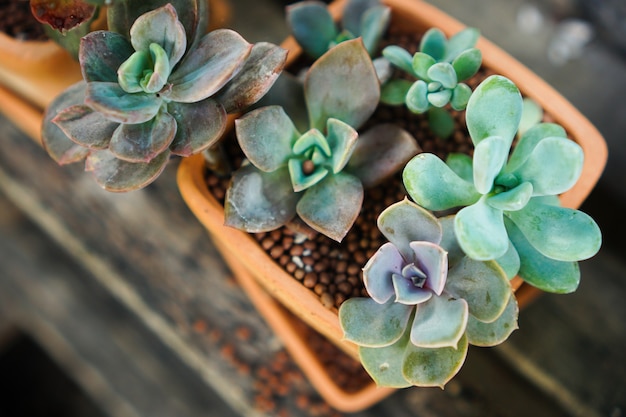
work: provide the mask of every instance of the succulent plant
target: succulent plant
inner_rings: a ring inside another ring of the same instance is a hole
[[[501,343],[517,328],[517,304],[509,282],[502,268],[494,261],[477,261],[466,256],[459,247],[454,236],[452,215],[439,220],[421,207],[406,199],[385,209],[378,218],[378,228],[388,240],[370,259],[363,269],[364,283],[371,298],[363,297],[347,299],[339,308],[339,319],[346,339],[359,345],[360,359],[365,368],[379,385],[399,388],[413,385],[442,387],[458,372],[466,357],[468,345],[491,346]]]
[[[422,38],[418,52],[413,55],[401,47],[394,45],[386,47],[383,51],[383,56],[395,66],[418,80],[393,79],[384,84],[381,94],[381,102],[392,105],[406,105],[409,110],[417,114],[428,112],[431,129],[441,137],[448,137],[454,128],[453,120],[443,108],[448,104],[455,110],[464,110],[471,95],[471,88],[463,82],[477,73],[482,61],[481,51],[474,47],[479,37],[479,32],[472,28],[466,28],[447,40],[444,34],[438,29],[434,28],[427,31]]]
[[[262,107],[243,116],[235,124],[238,141],[249,162],[235,172],[226,196],[225,206],[226,224],[251,232],[258,232],[272,230],[288,223],[297,215],[312,228],[338,241],[343,238],[358,216],[363,201],[363,186],[371,186],[400,169],[418,150],[415,140],[406,132],[393,125],[377,126],[360,135],[356,131],[371,115],[377,107],[379,95],[379,85],[373,65],[360,39],[343,42],[330,50],[312,65],[307,74],[303,87],[295,81],[286,92],[285,100],[291,104],[288,109],[276,105]],[[303,114],[309,114],[306,131],[302,131],[303,121],[292,119],[288,114]],[[305,97],[300,105],[293,97]]]
[[[456,217],[454,230],[463,251],[473,259],[484,260],[497,259],[512,274],[519,273],[529,283],[545,291],[564,293],[572,292],[577,288],[580,277],[577,261],[589,258],[599,250],[601,243],[601,232],[591,217],[577,210],[560,206],[557,196],[571,188],[579,178],[583,163],[583,153],[579,145],[566,137],[566,133],[561,126],[549,123],[540,123],[529,129],[519,140],[510,155],[510,149],[521,119],[522,109],[522,98],[518,89],[510,80],[500,76],[491,76],[481,83],[471,97],[466,110],[467,127],[475,148],[473,159],[464,155],[451,155],[445,163],[434,155],[426,153],[418,155],[407,164],[403,173],[405,187],[415,202],[430,210],[444,210],[462,206]]]
[[[43,141],[51,156],[60,163],[74,162],[86,157],[86,169],[92,171],[99,185],[110,191],[128,191],[148,185],[161,173],[171,155],[188,156],[202,151],[217,142],[226,127],[227,113],[237,112],[257,101],[272,85],[284,65],[287,51],[268,43],[250,44],[233,30],[221,29],[203,35],[197,2],[180,0],[177,4],[185,10],[181,17],[170,3],[145,13],[133,20],[135,9],[129,9],[124,1],[109,8],[109,27],[116,31],[93,31],[82,39],[79,57],[84,81],[62,93],[48,108],[44,118]],[[154,3],[136,2],[142,10]],[[124,22],[135,21],[130,28]]]
[[[376,53],[379,42],[387,27],[390,19],[390,8],[381,4],[380,0],[349,0],[344,8],[340,25],[336,24],[324,2],[308,0],[299,2],[287,7],[287,23],[295,39],[307,54],[316,59],[322,56],[327,50],[343,41],[362,37],[364,45],[371,57]]]

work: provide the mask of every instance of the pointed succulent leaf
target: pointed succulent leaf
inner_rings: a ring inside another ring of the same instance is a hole
[[[318,183],[329,174],[329,170],[321,166],[316,166],[314,172],[304,174],[303,163],[300,159],[293,158],[288,161],[288,168],[294,192],[298,193],[311,187]]]
[[[520,259],[520,266],[519,275],[529,284],[544,291],[554,293],[572,293],[577,289],[580,281],[580,270],[577,262],[564,262],[555,260],[544,256],[532,246],[513,222],[505,218],[506,225],[509,236],[519,255]]]
[[[414,113],[419,114],[426,112],[430,106],[428,90],[428,84],[422,80],[418,80],[411,86],[406,95],[405,101],[408,109]]]
[[[109,148],[112,153],[118,158],[130,162],[149,162],[161,153],[168,149],[175,136],[177,127],[176,120],[171,115],[166,112],[161,112],[148,122],[136,124],[121,124],[115,131],[112,136]]]
[[[404,333],[412,311],[412,307],[390,301],[384,304],[380,304],[369,298],[356,297],[348,300],[342,304],[339,310],[339,320],[346,340],[353,342],[361,346],[374,347],[387,346],[397,341]]]
[[[342,121],[357,129],[368,119],[377,107],[380,96],[380,88],[375,69],[360,39],[343,42],[330,50],[313,64],[308,73],[305,82],[305,95],[311,127],[325,130],[327,120],[332,117]]]
[[[456,375],[464,363],[468,349],[468,344],[467,337],[463,335],[458,342],[458,348],[449,347],[439,348],[421,348],[409,343],[406,350],[403,363],[403,374],[410,383],[417,386],[426,387],[438,387],[443,388],[446,383]]]
[[[326,158],[331,156],[331,149],[325,136],[317,129],[310,129],[298,138],[293,145],[292,148],[293,153],[297,155],[303,155],[309,151],[314,150],[323,154]]]
[[[512,243],[509,240],[509,247],[507,251],[504,255],[500,257],[495,260],[498,264],[504,271],[506,275],[509,280],[513,279],[518,273],[520,268],[520,257]]]
[[[438,82],[446,89],[451,89],[455,87],[457,83],[457,77],[456,73],[454,69],[450,64],[446,63],[436,63],[429,68],[427,72],[428,77],[431,81]]]
[[[427,94],[427,99],[430,104],[438,108],[442,108],[448,104],[452,96],[452,90],[443,90],[432,92]]]
[[[525,161],[513,174],[521,180],[530,182],[533,187],[533,194],[537,196],[544,195],[557,195],[569,190],[577,181],[582,171],[584,155],[581,147],[570,139],[556,138],[546,138],[539,142]]]
[[[552,123],[541,123],[527,130],[522,136],[514,148],[510,158],[505,168],[504,172],[509,173],[514,171],[520,167],[528,158],[532,153],[535,147],[544,139],[550,137],[555,137],[566,138],[567,136],[565,130],[559,125]]]
[[[474,185],[479,193],[486,194],[490,192],[494,187],[494,181],[503,168],[508,157],[510,144],[506,139],[496,136],[492,136],[484,139],[476,145],[474,154],[473,173]]]
[[[507,141],[510,146],[519,126],[522,110],[522,100],[520,92],[513,82],[504,77],[498,75],[494,75],[489,77],[478,86],[471,96],[467,105],[466,116],[466,122],[472,141],[476,145],[484,139],[493,136],[498,136]]]
[[[527,182],[524,182],[510,190],[502,192],[498,194],[488,196],[486,200],[487,204],[494,208],[505,211],[516,211],[522,209],[528,202],[532,196],[533,192],[533,187],[531,183]]]
[[[481,198],[478,202],[470,206],[465,207],[458,212],[455,219],[455,230],[457,238],[461,247],[470,258],[477,260],[490,260],[498,258],[504,255],[508,249],[508,239],[503,220],[503,212],[490,206],[486,203],[485,198]]]
[[[145,122],[153,118],[158,113],[164,101],[153,94],[139,93],[130,94],[124,91],[117,83],[97,82],[87,83],[85,103],[111,121],[119,123],[127,123],[132,124]]]
[[[474,48],[478,40],[480,33],[476,28],[466,28],[465,29],[457,33],[450,38],[447,43],[445,56],[443,60],[447,62],[452,62],[466,50]]]
[[[495,346],[502,343],[509,337],[512,332],[518,328],[517,318],[519,310],[515,296],[512,293],[503,312],[495,321],[488,323],[483,322],[470,315],[466,329],[466,333],[469,343],[476,346],[487,347]]]
[[[352,226],[360,211],[363,199],[363,188],[358,178],[343,172],[338,174],[328,176],[318,183],[305,191],[297,206],[297,212],[301,219],[311,227],[321,233],[337,241],[341,241]]]
[[[240,72],[219,91],[217,98],[229,114],[230,113],[240,112],[260,100],[268,91],[276,81],[284,67],[287,55],[287,50],[267,42],[259,42],[254,45],[249,56]]]
[[[431,28],[424,34],[420,43],[419,51],[429,55],[437,61],[444,59],[447,41],[444,33],[440,30],[436,28]]]
[[[507,213],[508,217],[515,223],[531,245],[545,256],[560,261],[577,261],[587,259],[595,255],[601,247],[601,232],[598,226],[590,216],[578,210],[539,203],[531,199],[524,209]]]
[[[398,79],[396,80],[391,80],[384,84],[381,89],[381,97],[380,99],[382,103],[390,105],[404,105],[406,97],[409,90],[413,84],[410,80]]]
[[[364,45],[369,54],[372,56],[377,52],[377,48],[379,43],[389,24],[391,13],[391,8],[381,5],[372,8],[365,13],[362,20],[361,29],[359,33],[363,40]]]
[[[410,246],[410,242],[417,241],[424,241],[439,244],[442,236],[442,229],[436,218],[430,213],[421,207],[405,198],[403,201],[392,204],[381,213],[377,220],[378,227],[382,233],[400,252],[407,262],[414,260],[415,256],[414,252]]]
[[[307,1],[287,7],[286,11],[287,15],[287,23],[295,39],[305,52],[316,59],[323,55],[329,48],[332,42],[338,34],[338,31],[332,17],[324,3],[316,1]]]
[[[211,96],[218,91],[239,72],[251,52],[252,46],[240,34],[228,29],[219,29],[204,35],[194,49],[188,52],[183,60],[170,76],[169,81],[172,85],[172,89],[164,93],[170,100],[181,102],[196,102]]]
[[[285,224],[296,215],[296,205],[300,196],[293,192],[290,179],[289,173],[286,167],[268,173],[261,171],[252,165],[248,164],[238,169],[233,175],[229,189],[227,190],[224,208],[225,212],[225,225],[233,227],[254,233],[273,230]]]
[[[459,83],[452,91],[452,95],[450,101],[451,107],[455,110],[460,111],[465,109],[470,98],[472,93],[471,88],[467,85],[463,83]]]
[[[409,335],[409,328],[400,339],[393,344],[383,347],[372,348],[364,347],[359,347],[359,355],[361,363],[365,369],[379,387],[404,388],[413,385],[403,376],[403,365],[405,353],[410,344]]]
[[[495,261],[478,261],[465,257],[448,272],[448,279],[446,283],[446,292],[457,298],[464,299],[469,305],[469,314],[484,322],[492,322],[498,318],[504,310],[511,294],[511,286],[505,273]]]
[[[471,205],[477,201],[480,197],[473,184],[460,177],[435,155],[427,153],[421,153],[408,162],[403,172],[403,181],[409,195],[420,205],[430,210],[443,210],[455,207]]]
[[[381,4],[379,0],[349,0],[346,4],[343,10],[341,21],[341,25],[344,29],[357,36],[363,32],[363,22],[365,14],[370,10],[374,8],[380,7]]]
[[[440,246],[449,253],[447,254],[449,268],[452,268],[465,257],[465,254],[458,243],[454,230],[454,215],[448,215],[438,219],[443,232]]]
[[[330,118],[327,123],[327,140],[331,150],[331,160],[333,172],[335,174],[343,170],[343,169],[350,159],[354,151],[359,136],[357,131],[345,123],[337,119]]]
[[[475,75],[480,68],[482,61],[482,55],[479,49],[473,48],[464,51],[452,61],[452,66],[457,76],[458,81],[463,81],[468,79]]]
[[[61,111],[52,119],[52,123],[56,124],[71,140],[80,145],[90,149],[106,149],[109,145],[113,133],[120,124],[109,121],[99,113],[94,111],[87,106],[80,104],[79,105],[71,106]]]
[[[446,164],[460,177],[466,181],[473,182],[473,163],[472,159],[469,155],[460,153],[450,153],[446,159]]]
[[[438,348],[449,347],[457,349],[459,341],[464,334],[468,318],[468,305],[466,301],[462,299],[456,299],[446,296],[434,296],[427,301],[417,306],[415,317],[412,327],[410,339],[412,343],[416,346],[424,348]]]
[[[42,133],[42,142],[43,146],[48,153],[57,163],[62,165],[77,162],[85,158],[90,153],[89,149],[79,145],[74,142],[52,121],[61,110],[77,105],[83,105],[86,83],[81,81],[69,87],[56,97],[54,99],[46,109],[43,116]]]
[[[398,46],[392,45],[384,48],[382,52],[383,56],[393,65],[399,68],[412,75],[416,75],[413,66],[413,58],[409,52]]]
[[[246,157],[258,168],[263,171],[273,171],[286,164],[288,159],[292,153],[292,145],[300,135],[282,107],[276,106],[268,106],[253,111],[236,120],[235,124],[237,139]]]
[[[424,286],[439,296],[443,291],[446,280],[448,269],[448,263],[447,252],[437,244],[425,241],[412,241],[409,245],[414,254],[412,259],[426,275],[426,281]]]
[[[420,150],[413,136],[403,129],[393,124],[381,124],[374,127],[361,134],[356,142],[356,146],[348,164],[346,170],[360,179],[365,188],[372,187],[400,170]]]
[[[543,110],[539,104],[532,99],[528,98],[523,98],[523,104],[522,117],[520,123],[518,131],[518,135],[523,136],[528,130],[536,125],[540,124],[543,118]]]
[[[431,291],[415,286],[411,280],[400,275],[393,275],[392,279],[395,295],[395,302],[398,303],[410,306],[423,303],[430,299],[433,295]]]
[[[88,34],[82,38],[80,44],[79,57],[83,78],[88,82],[98,81],[109,82],[117,82],[118,78],[117,71],[120,66],[135,52],[130,43],[125,37],[117,33],[105,31],[96,31]]]
[[[143,14],[134,22],[130,30],[131,43],[136,51],[146,51],[150,48],[152,44],[156,44],[163,49],[172,68],[179,62],[185,52],[187,44],[185,29],[182,24],[178,19],[177,12],[170,3],[164,6]]]
[[[92,173],[97,183],[103,188],[108,191],[115,192],[126,192],[136,190],[145,187],[154,181],[161,173],[167,164],[170,155],[170,151],[163,152],[147,163],[135,163],[124,161],[115,157],[109,150],[99,150],[91,153],[86,159],[85,170]]]
[[[265,96],[256,103],[254,107],[257,108],[274,105],[281,106],[293,122],[296,128],[300,132],[304,132],[310,128],[304,94],[304,90],[302,82],[295,76],[283,71]]]
[[[172,115],[176,120],[177,126],[176,135],[169,148],[173,154],[185,157],[198,153],[210,147],[220,139],[226,128],[227,122],[227,117],[224,108],[217,102],[210,98],[194,103],[182,103],[170,102],[168,105],[168,113]]]
[[[392,276],[395,274],[401,274],[404,266],[406,262],[394,244],[388,242],[382,245],[378,250],[368,261],[363,269],[363,279],[365,287],[370,297],[378,303],[382,304],[392,299],[394,292],[394,287],[392,283]]]

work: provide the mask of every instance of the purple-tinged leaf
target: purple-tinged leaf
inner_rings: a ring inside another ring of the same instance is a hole
[[[136,124],[121,124],[114,133],[110,145],[110,151],[118,158],[126,161],[135,163],[142,162],[146,163],[152,160],[167,149],[176,134],[177,126],[175,119],[166,112],[162,112],[147,122]]]
[[[52,123],[56,124],[71,140],[80,145],[90,149],[106,149],[109,145],[113,133],[119,124],[108,120],[101,114],[84,105],[81,104],[69,107],[61,111],[52,119]]]
[[[109,120],[119,123],[127,123],[132,124],[145,122],[151,119],[157,114],[163,103],[162,99],[153,94],[138,93],[132,94],[126,93],[117,83],[97,82],[87,83],[85,104],[104,115]]]
[[[399,251],[393,244],[388,242],[382,245],[378,250],[368,261],[363,269],[363,278],[365,287],[370,297],[378,303],[382,304],[392,299],[394,292],[394,288],[391,277],[395,274],[401,274],[402,269],[406,262]]]
[[[393,275],[392,280],[393,285],[396,296],[395,298],[395,302],[402,304],[411,306],[423,303],[429,300],[434,295],[431,291],[415,286],[411,279],[403,277],[402,275]]]
[[[409,245],[414,254],[413,261],[426,275],[426,280],[424,287],[428,289],[437,295],[441,295],[445,285],[448,271],[448,261],[446,251],[438,245],[431,242],[423,241],[412,241]]]
[[[117,82],[118,78],[117,70],[134,52],[131,44],[125,37],[117,33],[105,31],[96,31],[88,34],[81,39],[79,54],[79,59],[83,77],[87,82],[99,81],[106,82]]]
[[[212,99],[206,99],[199,102],[193,103],[180,103],[172,102],[168,104],[168,111],[176,120],[178,126],[174,140],[170,147],[173,154],[185,157],[198,153],[208,148],[217,142],[222,136],[226,128],[227,118],[225,110],[219,103]]]

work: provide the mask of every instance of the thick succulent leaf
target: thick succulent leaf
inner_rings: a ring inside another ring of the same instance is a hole
[[[461,178],[440,159],[435,155],[427,153],[421,153],[408,162],[403,172],[403,181],[409,195],[420,205],[430,210],[443,210],[455,207],[471,205],[477,201],[480,197],[473,184]]]
[[[480,67],[482,62],[482,55],[479,49],[473,48],[463,52],[452,61],[452,65],[459,81],[464,81],[476,74]]]
[[[445,35],[442,31],[436,28],[430,28],[424,35],[421,40],[419,50],[420,51],[433,57],[436,61],[440,61],[444,58],[447,42]]]
[[[446,89],[451,89],[455,87],[457,83],[457,77],[456,73],[454,69],[450,64],[446,63],[436,63],[429,68],[427,72],[428,77],[431,81],[438,82]]]
[[[162,112],[149,121],[138,124],[121,124],[115,131],[111,139],[109,150],[118,158],[130,162],[148,162],[167,149],[173,140],[176,133],[177,126],[176,119],[166,112]]]
[[[419,78],[426,81],[430,81],[428,73],[429,69],[436,64],[436,60],[431,56],[422,52],[418,52],[413,55],[412,61],[412,65],[413,73]]]
[[[52,123],[56,124],[65,134],[70,139],[80,145],[90,149],[106,149],[109,145],[113,133],[119,124],[110,121],[105,118],[99,113],[84,105],[76,105],[67,108],[61,111],[52,119]]]
[[[409,328],[400,339],[393,344],[388,346],[376,348],[360,347],[359,352],[360,360],[364,368],[369,374],[378,386],[382,387],[401,388],[405,388],[412,385],[405,378],[403,374],[403,365],[405,352],[410,344],[409,335]]]
[[[310,158],[315,162],[315,156],[319,154],[319,159],[322,160],[331,156],[331,149],[325,136],[317,129],[310,129],[299,137],[292,146],[293,153],[297,155],[305,155],[312,151],[314,155]]]
[[[472,93],[471,88],[467,85],[463,83],[459,83],[452,91],[452,95],[450,99],[450,103],[451,107],[455,110],[460,111],[465,109]]]
[[[466,111],[466,122],[472,141],[476,145],[484,139],[497,135],[507,141],[510,146],[519,126],[522,110],[522,100],[520,92],[513,82],[504,77],[498,75],[494,75],[489,77],[476,88],[469,100]]]
[[[97,10],[96,6],[85,1],[69,0],[30,0],[30,6],[32,14],[39,22],[50,25],[56,30],[64,33],[91,19]]]
[[[477,202],[460,210],[457,214],[455,220],[455,232],[459,243],[464,252],[472,259],[481,260],[490,260],[498,258],[504,255],[508,249],[508,239],[503,220],[503,212],[488,205],[484,197]]]
[[[522,136],[514,148],[508,163],[503,172],[511,173],[522,165],[532,153],[535,147],[544,139],[550,137],[555,137],[566,138],[566,131],[559,125],[551,123],[541,123],[527,130]]]
[[[455,127],[455,121],[447,110],[442,108],[434,107],[428,108],[428,116],[429,128],[434,134],[440,138],[445,139],[449,137],[454,131]]]
[[[321,233],[337,241],[341,241],[352,226],[359,214],[363,199],[363,188],[359,179],[349,174],[343,172],[338,174],[326,176],[322,181],[305,191],[297,206],[297,212],[301,219],[311,227]]]
[[[415,256],[413,251],[410,246],[410,242],[419,241],[431,242],[438,245],[442,237],[442,230],[441,226],[435,217],[430,213],[421,207],[405,198],[403,201],[395,203],[385,209],[380,215],[377,222],[379,228],[382,233],[399,251],[407,262],[413,261]]]
[[[182,24],[178,19],[177,12],[170,3],[164,6],[146,13],[137,18],[130,30],[131,43],[136,51],[146,51],[150,48],[151,44],[157,44],[166,52],[171,69],[177,64],[185,53],[187,42],[185,30]]]
[[[303,167],[303,161],[299,159],[293,158],[288,161],[288,167],[294,192],[299,192],[307,189],[318,183],[329,174],[329,170],[321,166],[316,166],[314,172],[305,174]]]
[[[428,90],[428,86],[426,82],[422,80],[417,80],[419,81],[414,82],[407,92],[405,99],[405,102],[409,110],[416,114],[420,114],[426,112],[430,106]]]
[[[419,347],[426,348],[437,348],[450,347],[457,349],[459,341],[464,334],[468,318],[468,305],[466,301],[462,299],[455,299],[447,296],[434,296],[427,301],[416,306],[415,318],[413,323],[410,337],[412,344]]]
[[[117,82],[118,78],[117,71],[121,64],[125,62],[134,52],[131,44],[125,37],[117,33],[105,31],[96,31],[88,34],[81,39],[79,54],[79,59],[83,77],[87,82],[99,81],[106,82]]]
[[[118,81],[121,87],[126,91],[130,93],[142,92],[151,93],[157,93],[166,85],[170,72],[170,65],[165,50],[157,44],[150,44],[149,49],[136,52],[118,68]]]
[[[259,42],[254,45],[249,56],[244,65],[237,75],[222,88],[216,97],[224,107],[228,113],[240,112],[249,106],[260,100],[268,91],[276,81],[284,67],[287,55],[287,50],[270,43],[264,42]]]
[[[470,315],[466,329],[466,333],[469,343],[476,346],[487,347],[495,346],[503,342],[509,337],[512,332],[518,328],[518,322],[517,322],[519,310],[515,296],[511,294],[508,302],[502,314],[494,321],[490,323],[486,323],[482,322]]]
[[[83,81],[69,87],[55,98],[46,109],[43,116],[42,131],[42,142],[43,146],[51,157],[59,164],[63,165],[79,161],[85,158],[89,154],[89,149],[79,145],[74,142],[52,121],[59,112],[69,107],[82,104],[84,100],[84,96],[86,85]]]
[[[601,232],[598,226],[590,216],[578,210],[539,203],[531,199],[524,209],[512,212],[507,212],[507,216],[514,222],[530,243],[540,252],[547,257],[561,261],[577,261],[587,259],[595,255],[601,247]]]
[[[233,227],[254,233],[273,230],[285,224],[296,215],[296,205],[301,195],[293,192],[287,167],[268,173],[259,170],[251,164],[246,164],[234,172],[229,189],[227,190],[224,208],[225,212],[225,225]]]
[[[543,255],[534,248],[528,241],[514,223],[505,218],[508,234],[520,257],[520,267],[519,274],[526,282],[535,287],[547,292],[558,293],[570,293],[575,291],[578,287],[580,280],[580,271],[577,262],[563,262],[548,258]]]
[[[164,101],[153,94],[138,93],[132,94],[126,93],[117,83],[99,82],[92,82],[87,84],[85,102],[86,105],[101,113],[112,122],[133,124],[146,122],[154,117],[158,113]]]
[[[500,266],[504,271],[506,275],[509,280],[513,279],[518,273],[520,268],[520,258],[515,248],[511,242],[509,242],[509,247],[507,251],[504,255],[500,257],[495,260]]]
[[[486,200],[487,204],[494,208],[505,211],[516,211],[522,209],[528,202],[532,196],[533,192],[533,188],[532,184],[528,182],[525,182],[510,190],[497,194],[488,196]]]
[[[372,61],[380,83],[382,85],[389,81],[393,74],[393,69],[391,64],[385,57],[379,56],[381,57],[374,58]]]
[[[161,173],[167,164],[170,155],[170,151],[165,151],[148,163],[134,163],[121,160],[117,158],[108,150],[93,151],[86,159],[85,170],[92,173],[97,183],[103,188],[108,191],[115,192],[126,192],[136,190],[145,187],[154,181]]]
[[[392,280],[394,291],[396,295],[395,302],[398,303],[411,306],[423,303],[430,299],[434,295],[431,291],[415,286],[411,280],[399,275],[393,275]]]
[[[338,31],[332,17],[324,3],[316,1],[306,1],[289,6],[286,10],[287,16],[287,23],[293,36],[306,53],[317,59],[327,51],[338,34]]]
[[[346,4],[343,10],[341,21],[342,28],[357,36],[361,35],[363,28],[363,20],[366,13],[371,9],[379,7],[381,3],[379,0],[349,0]]]
[[[518,131],[518,135],[523,135],[531,128],[538,124],[540,124],[543,118],[543,110],[539,104],[535,101],[529,98],[523,98],[523,107],[522,116],[519,127]]]
[[[403,362],[403,374],[410,383],[417,386],[426,387],[438,387],[443,388],[446,383],[456,375],[464,363],[468,348],[467,336],[464,336],[459,340],[457,349],[451,347],[437,348],[422,348],[409,344],[406,350]]]
[[[368,261],[363,269],[363,280],[366,289],[371,298],[380,304],[386,303],[394,296],[394,288],[391,277],[395,274],[401,274],[403,268],[406,262],[394,244],[388,242],[382,245],[378,250]]]
[[[311,127],[321,130],[325,129],[327,120],[332,117],[342,121],[357,129],[368,119],[377,107],[380,96],[380,88],[375,69],[360,39],[357,39],[341,43],[329,51],[312,65],[305,80],[305,95]]]
[[[557,195],[570,189],[576,182],[580,176],[582,171],[584,156],[582,148],[574,142],[565,138],[547,138],[538,143],[524,163],[512,173],[522,181],[529,181],[533,187],[533,195]]]
[[[464,51],[473,48],[476,44],[481,33],[475,28],[466,28],[451,37],[448,41],[446,47],[446,51],[444,61],[449,62],[453,62],[455,58],[459,56]]]
[[[199,42],[196,47],[188,52],[183,60],[170,76],[169,81],[172,85],[171,90],[163,93],[171,100],[181,102],[196,102],[211,96],[217,92],[240,71],[251,52],[252,46],[240,34],[228,29],[219,29],[205,35]]]
[[[429,289],[437,295],[441,295],[446,281],[448,266],[447,252],[438,245],[427,241],[412,241],[409,245],[414,254],[413,260],[426,275],[427,279],[425,285]]]
[[[236,120],[235,125],[238,142],[247,158],[258,168],[263,171],[273,171],[286,164],[292,153],[292,146],[300,135],[281,106],[268,106],[253,111]]]
[[[511,294],[511,287],[508,279],[502,268],[494,261],[478,261],[465,257],[448,272],[448,278],[446,284],[446,292],[457,298],[463,299],[468,303],[470,315],[484,322],[492,322],[498,318],[504,310]]]
[[[182,103],[170,102],[168,105],[168,111],[176,120],[177,126],[176,135],[170,147],[170,149],[173,154],[185,157],[198,153],[210,147],[220,139],[226,128],[227,122],[226,112],[222,106],[213,99],[209,98],[195,103]]]
[[[443,231],[442,238],[440,244],[441,247],[448,252],[448,262],[449,268],[452,268],[465,257],[465,254],[458,243],[454,229],[454,223],[455,215],[448,215],[438,219]]]
[[[416,75],[413,66],[413,56],[406,50],[398,46],[392,45],[384,48],[382,52],[383,56],[393,65],[403,70],[412,75]]]
[[[479,193],[486,194],[493,190],[494,185],[494,181],[504,166],[508,157],[510,144],[508,140],[501,137],[495,136],[486,138],[476,145],[474,155],[473,174],[474,185]]]
[[[429,93],[427,95],[428,102],[433,106],[440,108],[446,106],[449,102],[452,96],[452,91],[447,89]]]
[[[358,177],[366,188],[374,186],[398,171],[415,155],[420,151],[417,143],[410,133],[395,125],[389,124],[382,124],[373,127],[360,135],[353,153],[347,166],[347,171]]]
[[[339,322],[344,334],[344,338],[361,346],[374,347],[388,346],[397,341],[404,333],[411,315],[413,308],[408,306],[391,301],[384,304],[380,304],[370,298],[356,297],[348,300],[342,304],[339,310]]]
[[[377,47],[389,24],[391,14],[391,10],[388,6],[382,6],[373,7],[364,14],[360,32],[356,32],[362,37],[365,48],[372,57],[377,51]]]
[[[410,80],[398,79],[396,80],[391,80],[383,85],[381,89],[381,96],[380,101],[385,104],[392,105],[403,105],[405,102],[406,96],[409,90],[413,84]]]
[[[355,145],[357,144],[358,132],[349,125],[339,120],[332,118],[328,120],[327,127],[327,134],[326,138],[331,149],[331,160],[333,172],[335,174],[343,170],[343,169],[350,159],[355,149]]]
[[[459,153],[450,153],[446,159],[446,164],[460,177],[466,181],[473,182],[473,161],[470,155]]]
[[[257,108],[274,105],[281,106],[290,118],[299,132],[307,131],[310,127],[304,95],[304,90],[302,82],[296,77],[287,72],[282,72],[274,84],[263,98],[262,98],[253,106]]]

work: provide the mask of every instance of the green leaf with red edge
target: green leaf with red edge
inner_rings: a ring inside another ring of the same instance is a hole
[[[96,11],[96,6],[88,3],[82,0],[30,0],[31,11],[34,17],[40,22],[49,25],[55,29],[62,32],[67,31],[91,19]]]

